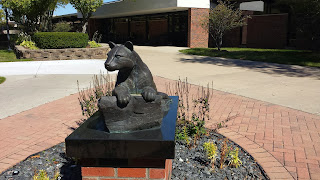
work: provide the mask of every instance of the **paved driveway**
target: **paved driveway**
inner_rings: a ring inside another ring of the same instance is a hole
[[[22,62],[0,63],[0,76],[4,76],[8,79],[4,83],[0,85],[0,119],[7,117],[38,106],[64,97],[78,92],[77,80],[79,84],[80,89],[87,88],[90,86],[94,74],[108,73],[104,67],[104,60],[68,60],[66,61],[42,61]],[[113,76],[118,72],[108,72]]]
[[[296,109],[315,114],[320,114],[320,68],[309,68],[305,67],[258,62],[238,60],[228,60],[220,58],[203,57],[199,56],[185,55],[177,51],[184,48],[172,47],[152,47],[138,46],[134,48],[140,55],[144,61],[149,67],[154,75],[176,80],[187,77],[189,82],[198,85],[205,85],[208,83],[213,83],[213,88],[219,90],[236,94]]]

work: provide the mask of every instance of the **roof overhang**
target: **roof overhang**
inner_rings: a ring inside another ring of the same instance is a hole
[[[92,18],[106,18],[119,17],[139,15],[148,14],[162,13],[180,11],[186,10],[190,8],[210,8],[210,0],[154,0],[121,0],[119,1],[111,2],[103,5],[94,12]]]

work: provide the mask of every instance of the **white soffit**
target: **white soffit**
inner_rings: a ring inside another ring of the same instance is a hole
[[[130,0],[123,0],[121,1],[111,2],[103,5],[93,14],[92,18],[106,18],[117,17],[130,16],[148,14],[161,13],[179,11],[186,10],[189,8],[210,8],[210,0],[134,0],[136,1]]]
[[[210,0],[177,0],[177,6],[180,7],[198,8],[210,8]]]
[[[258,11],[263,12],[264,10],[264,2],[262,1],[254,1],[250,2],[245,2],[240,4],[240,10],[256,11]]]

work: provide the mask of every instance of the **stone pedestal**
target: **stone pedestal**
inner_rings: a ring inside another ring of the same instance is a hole
[[[70,135],[66,139],[66,152],[67,156],[77,158],[82,166],[82,173],[83,179],[126,179],[130,178],[149,179],[170,179],[172,166],[172,161],[175,155],[175,130],[178,102],[178,96],[171,96],[172,102],[169,107],[169,111],[163,119],[160,127],[145,130],[141,130],[128,133],[108,133],[105,124],[103,116],[98,112],[90,118]]]

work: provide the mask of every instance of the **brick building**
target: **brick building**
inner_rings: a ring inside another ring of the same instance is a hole
[[[129,40],[138,45],[168,45],[188,47],[214,47],[215,43],[206,31],[201,28],[201,20],[203,16],[208,14],[210,8],[214,8],[217,4],[217,0],[154,0],[121,0],[103,4],[93,15],[89,21],[88,30],[90,37],[97,31],[102,35],[102,42],[113,41],[117,43],[122,43]],[[275,2],[276,0],[260,0],[255,1],[249,0],[233,0],[237,5],[252,3],[253,7],[249,4],[249,9],[243,9],[244,14],[248,14],[252,17],[247,22],[248,25],[231,31],[226,33],[223,40],[223,46],[232,47],[273,48],[284,48],[288,46],[295,46],[295,30],[290,24],[290,14],[282,10],[284,7],[277,7]],[[79,14],[72,14],[53,18],[57,22],[60,20],[72,20],[75,24],[79,23]]]
[[[96,31],[104,35],[102,41],[106,42],[110,40],[118,43],[122,43],[128,40],[132,41],[134,44],[149,45],[171,45],[178,46],[201,47],[208,47],[208,41],[209,35],[200,26],[202,16],[209,13],[210,4],[210,0],[160,0],[142,0],[130,1],[127,0],[123,1],[116,1],[102,5],[93,15],[89,22],[88,32],[91,36]]]

